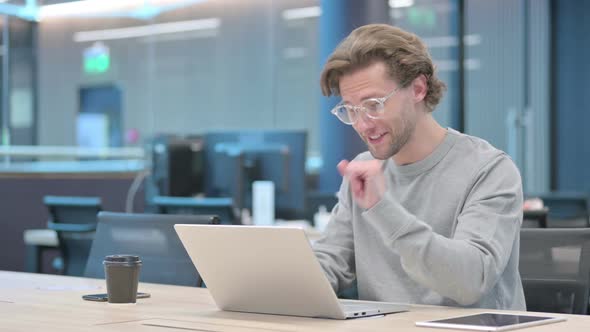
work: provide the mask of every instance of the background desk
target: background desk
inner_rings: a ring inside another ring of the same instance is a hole
[[[391,332],[416,331],[445,331],[440,329],[419,328],[414,326],[414,321],[434,319],[478,312],[482,309],[465,309],[430,306],[412,306],[411,311],[374,318],[357,319],[346,321],[218,311],[207,290],[198,288],[150,284],[140,284],[139,291],[152,293],[152,298],[139,300],[136,305],[111,305],[107,303],[85,301],[80,298],[84,294],[104,292],[104,280],[0,271],[0,331],[161,331],[165,332],[202,331],[382,331]],[[578,332],[587,331],[590,321],[590,316],[569,315],[566,322],[550,325],[527,328],[527,332],[559,331]]]
[[[126,194],[138,171],[81,171],[75,172],[59,171],[34,172],[27,169],[20,173],[15,170],[0,169],[0,222],[2,229],[0,236],[0,270],[24,271],[25,259],[25,244],[23,240],[23,232],[27,229],[41,229],[46,228],[49,215],[43,200],[44,195],[83,196],[94,196],[102,198],[102,206],[104,210],[109,211],[124,212],[125,206]],[[141,213],[144,209],[144,193],[142,188],[136,195],[134,211]],[[50,263],[50,258],[45,261]],[[47,265],[45,271],[49,270]]]

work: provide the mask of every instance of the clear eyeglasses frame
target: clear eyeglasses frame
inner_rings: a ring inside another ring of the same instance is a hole
[[[331,113],[336,116],[339,120],[348,125],[354,124],[358,118],[361,111],[370,119],[379,119],[383,114],[385,109],[384,105],[386,101],[396,93],[400,89],[397,87],[387,95],[381,98],[371,98],[361,101],[360,105],[356,106],[347,104],[342,101],[331,110]]]

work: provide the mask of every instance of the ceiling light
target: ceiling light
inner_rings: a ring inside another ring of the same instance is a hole
[[[221,24],[221,20],[218,18],[210,18],[206,19],[203,19],[146,25],[123,28],[88,31],[75,32],[73,39],[76,42],[88,42],[104,40],[124,39],[129,38],[135,38],[148,36],[183,32],[199,30],[217,29]]]
[[[414,5],[414,0],[389,0],[388,2],[390,7],[393,8],[401,8],[410,7]]]
[[[314,6],[312,7],[307,7],[297,8],[285,10],[282,13],[282,18],[286,20],[304,19],[305,18],[319,17],[321,14],[321,8],[318,6]]]
[[[107,14],[118,13],[122,16],[126,13],[139,10],[153,9],[157,11],[165,10],[167,8],[175,9],[180,7],[195,4],[206,0],[80,0],[69,2],[40,6],[38,12],[38,17],[40,20],[53,17],[76,16],[80,17],[89,16],[98,16]]]

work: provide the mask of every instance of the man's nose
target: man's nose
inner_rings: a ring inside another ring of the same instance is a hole
[[[355,127],[359,132],[363,132],[368,129],[369,129],[375,126],[374,121],[370,118],[369,118],[365,112],[359,111],[357,114],[357,118],[355,122]]]

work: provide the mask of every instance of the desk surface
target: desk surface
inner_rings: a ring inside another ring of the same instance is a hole
[[[414,327],[414,321],[427,320],[479,312],[483,310],[427,306],[412,306],[409,312],[388,315],[383,317],[358,319],[344,321],[218,311],[206,289],[141,283],[138,291],[148,292],[152,294],[151,298],[138,300],[137,305],[111,305],[107,303],[85,301],[80,298],[84,294],[105,292],[104,280],[0,271],[0,331],[161,331],[165,332],[184,331],[266,331],[385,331],[389,332],[418,331],[446,331],[439,329]],[[527,328],[526,332],[560,331],[577,332],[586,331],[590,323],[590,316],[565,315],[568,320],[562,323]]]

